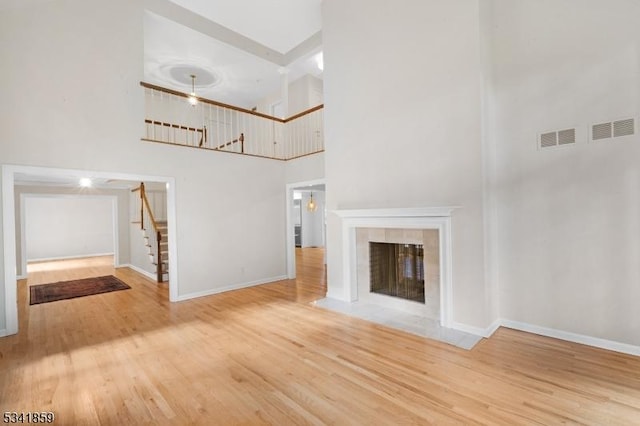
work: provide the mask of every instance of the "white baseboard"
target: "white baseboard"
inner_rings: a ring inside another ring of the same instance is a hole
[[[520,322],[502,319],[500,322],[502,326],[518,330],[549,337],[609,350],[637,356],[640,356],[640,346],[636,346],[619,342],[579,334]]]
[[[16,281],[17,280],[27,279],[28,277],[28,275],[20,275],[16,277]]]
[[[118,268],[122,267],[126,267],[131,269],[136,272],[150,279],[155,282],[157,278],[156,275],[141,268],[137,266],[130,264],[124,264],[126,265],[122,265],[118,266]]]
[[[467,333],[481,337],[486,338],[490,337],[501,325],[501,320],[497,319],[488,327],[483,329],[479,327],[471,326],[465,324],[454,322],[450,328]]]
[[[6,329],[0,329],[0,338],[3,337],[8,336],[8,333]]]
[[[486,338],[490,337],[500,326],[504,327],[548,337],[599,348],[636,356],[640,356],[640,346],[636,346],[628,344],[560,330],[504,319],[497,319],[494,323],[485,329],[460,323],[453,323],[452,328],[460,331]]]
[[[178,296],[177,301],[183,301],[195,298],[208,296],[225,292],[255,286],[288,279],[286,275],[279,276],[245,283],[236,284],[224,287],[207,290]]]
[[[41,262],[61,260],[65,260],[78,259],[94,257],[109,256],[114,256],[114,251],[109,253],[102,253],[86,254],[70,256],[53,257],[47,258],[27,259],[27,263],[36,262]]]

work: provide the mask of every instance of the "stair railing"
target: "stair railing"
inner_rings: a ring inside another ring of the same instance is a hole
[[[132,192],[139,192],[141,201],[140,214],[141,219],[140,222],[141,230],[145,230],[144,224],[145,210],[152,226],[156,237],[156,251],[157,255],[156,260],[156,270],[157,282],[163,282],[163,277],[161,249],[162,235],[156,220],[151,209],[148,199],[146,195],[144,182],[141,182],[139,187],[132,189]]]
[[[145,133],[141,140],[152,142],[191,147],[282,160],[289,160],[324,151],[323,112],[324,105],[319,105],[287,118],[281,118],[251,110],[199,97],[197,105],[193,106],[187,102],[188,94],[142,82],[145,96]]]

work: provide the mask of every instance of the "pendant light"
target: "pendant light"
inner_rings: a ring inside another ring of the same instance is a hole
[[[189,103],[193,106],[196,106],[198,102],[198,99],[195,93],[195,81],[196,77],[193,73],[189,76],[191,77],[192,85],[192,90],[189,97],[188,98]]]
[[[314,202],[313,197],[313,193],[311,192],[309,201],[308,202],[306,206],[307,210],[310,212],[314,212],[316,211],[318,206],[316,202]]]

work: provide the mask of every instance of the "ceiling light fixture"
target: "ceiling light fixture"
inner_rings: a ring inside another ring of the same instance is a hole
[[[313,198],[313,194],[311,191],[310,196],[310,198],[306,206],[306,207],[309,212],[314,212],[317,210],[318,206],[316,202],[315,202]]]
[[[189,103],[193,106],[196,106],[198,102],[198,99],[195,93],[195,83],[196,75],[192,74],[191,74],[192,90],[189,97],[188,98]]]
[[[92,186],[92,180],[89,178],[84,177],[80,179],[79,184],[81,187],[88,188]]]

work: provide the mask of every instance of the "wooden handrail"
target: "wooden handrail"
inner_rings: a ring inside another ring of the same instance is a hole
[[[158,226],[150,207],[149,202],[146,195],[146,192],[143,191],[142,194],[143,194],[142,198],[151,222],[154,230],[156,232],[158,232]]]
[[[196,96],[196,99],[200,102],[222,107],[267,119],[284,123],[284,120],[279,118],[247,109],[203,98]],[[193,97],[189,94],[158,86],[143,82],[139,83],[143,87],[178,96],[186,98]]]
[[[141,206],[141,214],[143,214],[143,209],[146,207],[151,223],[154,229],[154,231],[158,232],[158,226],[152,211],[148,200],[146,194],[145,187],[143,182],[141,182],[140,186],[130,190],[132,192],[136,192],[140,191],[141,193],[140,197],[143,203]],[[141,223],[144,223],[143,217],[141,215]]]
[[[270,115],[247,109],[216,101],[205,98],[197,97],[195,98],[200,102],[222,107],[241,112],[278,122],[285,123],[296,119],[324,108],[324,104],[317,105],[285,119],[275,117]],[[186,98],[192,97],[192,95],[171,89],[166,88],[141,81],[140,85],[146,88]]]
[[[162,260],[161,247],[162,235],[149,204],[145,189],[144,182],[141,182],[139,187],[132,189],[131,192],[140,192],[141,203],[141,207],[140,211],[141,215],[141,229],[144,229],[144,211],[145,207],[156,236],[156,250],[157,254],[156,265],[157,282],[163,282]]]
[[[216,150],[220,150],[228,146],[230,146],[236,143],[240,142],[241,144],[241,153],[244,153],[244,133],[241,133],[239,138],[223,144],[217,146],[212,149]]]
[[[192,131],[199,133],[201,133],[201,137],[199,143],[199,147],[202,147],[206,140],[207,135],[206,130],[206,125],[202,128],[197,128],[180,125],[147,119],[145,119],[145,124],[159,125],[162,126],[181,130]]]
[[[199,128],[189,127],[181,125],[163,122],[151,120],[149,119],[145,119],[145,123],[147,124],[160,125],[165,127],[169,127],[178,129],[183,130],[193,131],[197,132],[202,133],[204,132],[204,128]]]
[[[221,150],[215,148],[205,146],[201,147],[192,145],[187,145],[148,138],[141,138],[141,141],[154,143],[155,144],[161,144],[201,150],[209,150],[223,153],[248,156],[252,157],[270,159],[284,162],[317,154],[325,151],[324,148],[311,152],[303,154],[293,156],[285,158],[279,158],[271,156],[261,154],[243,153],[233,151]]]
[[[290,117],[283,120],[284,123],[291,121],[309,114],[324,108],[324,104],[321,104],[303,111]]]

